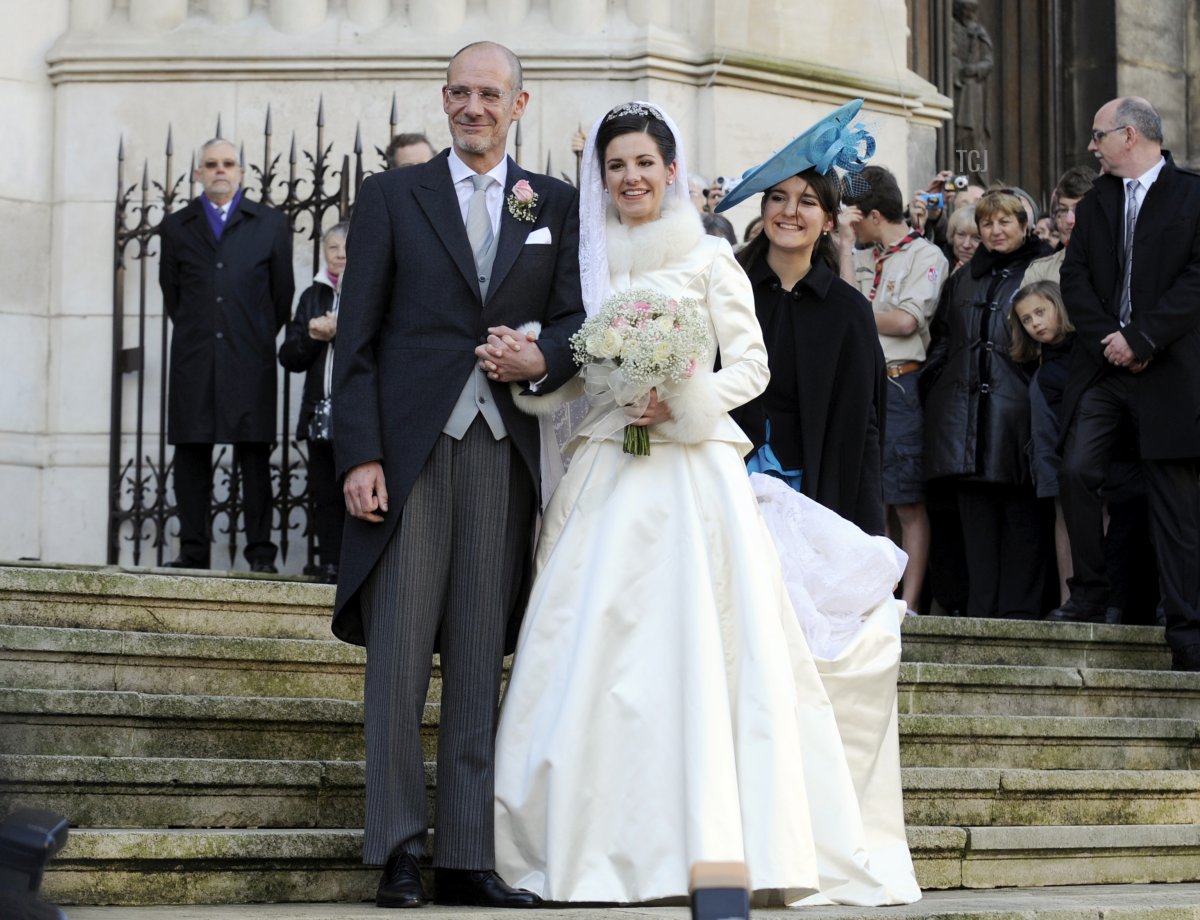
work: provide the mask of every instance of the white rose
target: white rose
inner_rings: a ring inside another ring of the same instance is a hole
[[[662,315],[654,322],[658,330],[664,333],[669,333],[673,330],[674,324],[674,317],[667,315]]]
[[[599,347],[597,352],[601,357],[606,358],[614,359],[620,356],[624,342],[623,338],[619,332],[611,327],[604,330],[600,337]]]
[[[663,364],[667,362],[671,356],[671,348],[669,344],[665,342],[660,342],[655,346],[653,354],[653,359],[656,364]]]

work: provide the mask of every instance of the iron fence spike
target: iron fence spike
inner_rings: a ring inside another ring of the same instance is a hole
[[[356,132],[353,150],[356,155],[361,155],[363,148],[362,143],[360,123],[356,122]]]
[[[319,98],[319,105],[317,117],[317,127],[325,127],[325,118],[323,98],[323,92]]]
[[[173,155],[173,125],[169,122],[165,154],[169,157]]]
[[[222,135],[221,113],[218,113],[215,132],[213,137],[220,138]]]
[[[268,137],[272,135],[272,116],[270,103],[268,103],[265,120],[264,134]]]

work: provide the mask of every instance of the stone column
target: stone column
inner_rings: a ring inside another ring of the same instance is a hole
[[[270,22],[279,31],[292,34],[316,31],[326,20],[328,9],[327,0],[270,0],[269,9]]]
[[[466,13],[466,0],[410,0],[409,7],[410,20],[413,28],[419,32],[434,34],[443,34],[453,32],[463,27]]]
[[[208,11],[210,19],[217,25],[229,25],[240,21],[248,17],[251,7],[251,0],[208,0]]]
[[[601,30],[605,24],[607,16],[606,4],[605,0],[550,0],[550,11],[552,23],[560,30],[570,34],[592,34]]]
[[[488,17],[493,23],[502,26],[513,26],[518,25],[527,17],[530,7],[530,0],[487,0],[486,9]]]
[[[69,26],[71,30],[94,31],[100,28],[111,16],[113,8],[113,0],[72,0],[69,15]]]
[[[148,31],[168,31],[180,26],[188,17],[188,0],[129,0],[129,16],[131,25],[138,29]]]
[[[372,28],[382,25],[388,18],[390,11],[390,0],[347,0],[347,16],[354,25],[364,28]]]

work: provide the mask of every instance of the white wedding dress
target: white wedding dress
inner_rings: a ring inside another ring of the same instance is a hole
[[[869,536],[772,479],[747,476],[742,457],[751,446],[726,412],[759,393],[767,381],[766,358],[749,284],[725,242],[703,236],[693,209],[675,207],[653,224],[628,229],[609,222],[608,255],[613,290],[642,286],[697,300],[708,315],[723,369],[696,375],[670,403],[674,421],[653,427],[650,457],[625,455],[619,438],[588,439],[589,429],[607,407],[594,405],[577,438],[570,466],[545,512],[536,558],[536,576],[503,706],[497,740],[496,815],[497,869],[507,882],[553,901],[635,902],[686,895],[689,869],[695,861],[744,860],[759,900],[870,905],[910,902],[920,897],[904,835],[896,723],[900,611],[890,592],[900,572],[890,542]],[[807,629],[826,657],[815,660],[804,634]],[[783,567],[771,534],[784,542]]]

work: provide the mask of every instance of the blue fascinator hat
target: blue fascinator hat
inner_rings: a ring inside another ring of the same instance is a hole
[[[848,174],[860,173],[875,150],[875,140],[863,125],[850,123],[863,104],[863,99],[855,99],[826,116],[762,163],[745,171],[738,183],[718,204],[715,210],[719,212],[729,209],[744,200],[810,168],[824,174],[834,167]]]

